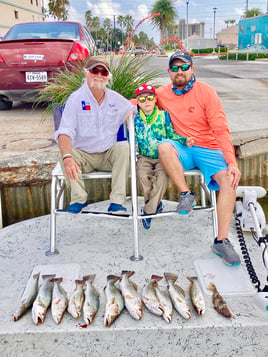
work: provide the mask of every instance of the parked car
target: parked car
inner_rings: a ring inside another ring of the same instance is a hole
[[[84,60],[96,51],[95,43],[91,35],[85,27],[79,23],[73,22],[58,21],[56,22],[43,22],[21,23],[13,25],[0,42],[0,109],[11,109],[13,101],[19,101],[32,102],[35,100],[34,95],[38,93],[47,80],[55,75],[58,70],[62,70],[66,67]]]
[[[140,46],[136,46],[134,51],[134,55],[136,56],[138,55],[142,55],[146,54],[146,50],[144,50],[144,48]]]

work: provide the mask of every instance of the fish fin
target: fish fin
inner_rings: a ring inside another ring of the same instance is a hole
[[[107,281],[112,280],[117,281],[121,278],[119,276],[113,275],[108,275],[107,277]]]
[[[154,280],[159,281],[163,279],[163,277],[156,275],[152,275],[151,278],[151,280]]]
[[[138,287],[137,284],[131,281],[132,282],[130,282],[133,287],[136,291],[138,291]]]
[[[83,276],[83,280],[85,281],[89,281],[88,280],[92,282],[93,282],[96,276],[96,274],[88,274],[90,275]]]
[[[176,284],[177,285],[174,285],[177,290],[185,297],[185,293],[184,289],[180,286]]]
[[[174,282],[178,279],[178,275],[170,273],[164,273],[164,276],[167,281],[170,280]]]

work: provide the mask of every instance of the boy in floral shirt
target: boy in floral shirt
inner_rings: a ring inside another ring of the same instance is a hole
[[[161,200],[166,191],[168,183],[168,177],[161,165],[158,156],[158,146],[163,139],[170,139],[175,140],[184,145],[191,147],[194,141],[193,138],[182,137],[177,134],[172,126],[169,114],[165,111],[159,110],[156,104],[156,93],[154,87],[145,83],[136,88],[136,95],[139,112],[137,114],[134,121],[136,142],[138,150],[137,161],[137,176],[144,195],[144,200],[145,204],[143,210],[143,214],[146,215],[163,212],[163,205]],[[151,225],[151,218],[144,218],[142,221],[143,227],[148,230]]]

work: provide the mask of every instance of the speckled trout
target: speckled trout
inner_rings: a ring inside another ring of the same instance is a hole
[[[51,302],[52,295],[53,279],[56,275],[42,275],[41,279],[41,285],[38,292],[37,296],[33,304],[32,309],[32,319],[35,324],[39,324],[43,323],[46,316],[46,313],[49,306]]]
[[[204,315],[204,314],[206,310],[204,297],[203,295],[200,287],[197,280],[197,277],[187,277],[190,282],[189,290],[192,303],[198,315]]]
[[[31,307],[37,295],[38,291],[38,284],[40,273],[37,273],[30,277],[22,294],[19,307],[15,313],[14,314],[14,321],[15,321],[19,320],[24,313]]]
[[[82,277],[85,282],[85,299],[83,307],[83,318],[86,324],[90,324],[92,323],[99,308],[100,301],[99,303],[100,294],[98,290],[94,287],[93,282],[96,276],[96,274],[91,274],[93,275],[89,275]]]
[[[51,312],[52,316],[53,319],[56,324],[59,324],[61,321],[68,304],[67,294],[63,287],[61,285],[63,278],[61,277],[53,279],[54,284],[52,292]]]
[[[75,318],[79,318],[81,315],[84,299],[84,289],[83,291],[84,285],[84,280],[78,280],[79,279],[75,280],[75,282],[76,286],[75,289],[71,295],[69,300],[68,305],[67,311]]]
[[[148,284],[144,286],[142,293],[142,299],[145,305],[149,311],[158,316],[162,316],[164,312],[164,309],[158,298],[156,294],[155,286],[156,286],[158,281],[159,281],[163,278],[161,277],[156,275],[152,275],[150,280]]]
[[[138,289],[136,284],[130,280],[130,277],[136,272],[132,271],[122,271],[121,274],[120,283],[120,287],[124,301],[125,306],[129,313],[134,319],[139,320],[142,318],[142,302],[141,298],[138,293]]]
[[[115,320],[120,314],[124,308],[124,301],[120,291],[115,285],[115,282],[119,280],[121,278],[118,276],[112,275],[108,275],[107,278],[107,284],[104,288],[106,299],[105,312],[104,321],[104,325],[109,327]]]
[[[191,312],[185,298],[185,293],[183,289],[183,288],[176,284],[175,283],[178,277],[177,275],[169,273],[164,273],[165,278],[168,284],[168,290],[174,307],[179,314],[186,319],[190,319],[191,317]]]

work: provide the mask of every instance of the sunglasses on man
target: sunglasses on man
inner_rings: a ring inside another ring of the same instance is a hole
[[[189,70],[191,66],[190,64],[185,64],[178,66],[179,65],[174,65],[170,67],[170,71],[173,72],[178,72],[180,68],[182,72],[184,72]]]
[[[144,96],[138,97],[138,101],[141,103],[145,103],[146,100],[151,101],[153,101],[155,97],[154,95],[147,95],[149,96]]]
[[[109,72],[105,69],[99,69],[95,67],[96,68],[88,69],[88,70],[91,74],[98,75],[99,73],[103,76],[107,77],[109,74]]]

